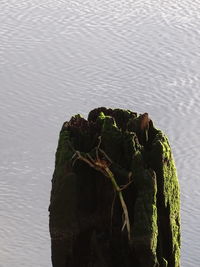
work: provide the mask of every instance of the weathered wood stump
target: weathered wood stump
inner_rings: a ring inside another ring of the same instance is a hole
[[[91,111],[87,121],[79,115],[73,116],[69,122],[65,122],[61,130],[56,155],[55,170],[53,175],[51,196],[49,209],[50,213],[50,229],[52,252],[52,267],[153,267],[157,266],[180,267],[180,209],[179,186],[174,162],[170,146],[167,137],[159,130],[155,128],[147,113],[139,115],[128,110],[114,109],[107,109],[102,107]]]

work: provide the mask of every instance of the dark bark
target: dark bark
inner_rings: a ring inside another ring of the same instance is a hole
[[[49,223],[52,247],[52,259],[53,267],[158,267],[180,267],[180,195],[176,169],[167,137],[159,130],[155,128],[147,113],[140,115],[127,110],[99,108],[90,112],[87,121],[79,115],[73,116],[69,122],[65,122],[61,130],[56,155],[55,170],[53,175],[51,196],[49,209],[50,213]],[[130,222],[130,238],[126,227],[122,230],[124,222],[123,209],[117,193],[113,187],[110,179],[99,170],[105,166],[110,170],[119,186],[130,183],[122,192],[127,208]],[[93,168],[79,158],[75,151],[79,151],[81,156],[94,164],[98,169]]]

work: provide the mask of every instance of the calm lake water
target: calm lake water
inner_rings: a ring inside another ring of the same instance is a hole
[[[50,241],[48,229],[48,209],[52,175],[54,168],[54,156],[57,145],[58,135],[63,122],[79,112],[86,117],[90,110],[100,106],[124,108],[143,113],[147,111],[157,127],[163,130],[169,137],[176,163],[181,189],[182,243],[182,267],[199,267],[200,221],[200,181],[199,177],[200,169],[200,58],[200,0],[138,0],[132,1],[106,0],[0,0],[0,98],[1,102],[0,109],[1,126],[0,143],[0,267],[50,267]]]

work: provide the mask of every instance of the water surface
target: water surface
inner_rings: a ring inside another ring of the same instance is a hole
[[[48,230],[48,208],[52,174],[54,167],[54,156],[60,128],[63,122],[70,119],[73,114],[80,113],[86,117],[91,109],[100,106],[124,108],[143,113],[148,112],[158,128],[162,129],[169,137],[176,162],[181,189],[182,241],[182,267],[193,267],[199,265],[200,217],[199,205],[200,199],[199,161],[200,135],[200,89],[200,5],[199,1],[179,0],[142,0],[138,1],[100,0],[0,0],[0,76],[1,80],[0,93],[1,104],[0,109],[1,127],[0,150],[0,218],[0,267],[22,267],[50,267],[50,242]]]

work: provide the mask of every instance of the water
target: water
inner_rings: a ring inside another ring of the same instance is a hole
[[[200,198],[199,162],[200,134],[200,92],[199,88],[200,84],[200,2],[185,0],[143,0],[137,1],[103,0],[0,0],[0,75],[1,79],[0,96],[1,102],[0,109],[1,127],[0,150],[0,219],[0,267],[36,267],[51,267],[50,254],[50,242],[48,230],[48,208],[52,174],[54,167],[54,156],[60,128],[63,122],[70,119],[71,115],[80,113],[86,116],[91,109],[101,106],[125,108],[140,112],[148,112],[156,125],[168,135],[173,151],[177,167],[181,189],[182,241],[182,267],[190,267],[199,266],[200,214],[199,208]]]

